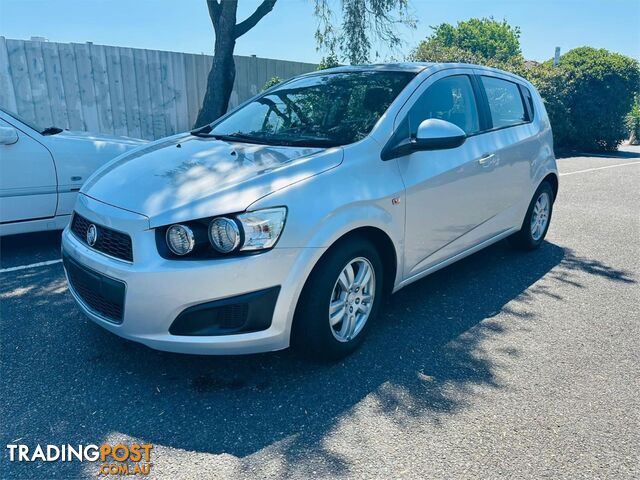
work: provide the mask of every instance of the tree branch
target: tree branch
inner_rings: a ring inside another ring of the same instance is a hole
[[[253,14],[243,21],[239,23],[235,26],[235,37],[236,39],[243,35],[253,28],[264,16],[271,12],[277,0],[264,0],[256,9]]]

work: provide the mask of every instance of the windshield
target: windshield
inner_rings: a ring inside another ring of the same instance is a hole
[[[54,126],[44,128],[38,125],[32,121],[28,121],[16,113],[4,107],[0,107],[0,109],[6,114],[12,117],[16,120],[22,123],[28,127],[44,135],[54,135],[63,131],[62,129]]]
[[[32,129],[40,133],[44,128],[32,121],[29,121],[23,118],[15,112],[8,109],[3,106],[0,108],[3,112]]]
[[[279,145],[299,145],[317,147],[328,147],[353,143],[365,137],[400,92],[416,74],[409,72],[377,71],[337,73],[299,78],[267,92],[213,126],[210,135],[235,138],[241,141]]]

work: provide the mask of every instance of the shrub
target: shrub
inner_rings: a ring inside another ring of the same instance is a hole
[[[340,66],[337,55],[332,52],[322,58],[316,70],[323,70]]]
[[[276,76],[274,76],[265,83],[260,91],[264,91],[270,88],[279,84],[283,81],[280,77]]]
[[[556,150],[566,150],[570,149],[574,135],[571,118],[570,111],[566,103],[566,77],[565,73],[547,64],[538,64],[519,74],[528,79],[536,88],[540,94],[545,105],[553,132],[554,144]]]
[[[626,118],[626,125],[628,130],[630,143],[633,145],[637,145],[640,144],[640,99],[637,95],[631,110]]]
[[[461,58],[452,61],[460,61],[464,58],[469,59],[468,63],[485,63],[477,60],[492,61],[502,63],[510,63],[516,59],[522,59],[519,40],[520,32],[519,27],[513,27],[505,21],[497,21],[491,17],[488,18],[472,18],[467,21],[458,22],[456,26],[445,23],[433,27],[433,33],[418,46],[414,54],[420,57],[431,57],[431,53],[438,56],[442,53],[446,56],[458,54]],[[444,61],[431,58],[426,58],[421,61]]]
[[[628,57],[602,49],[581,47],[572,50],[561,56],[559,63],[551,77],[560,76],[555,80],[549,81],[545,79],[546,74],[542,75],[543,80],[539,83],[541,95],[546,98],[547,104],[559,114],[564,110],[567,118],[565,131],[558,131],[558,144],[565,148],[588,151],[596,150],[613,151],[626,139],[628,129],[624,120],[630,111],[640,83],[640,73],[637,61]],[[552,126],[556,132],[558,115],[552,121]],[[550,60],[541,68],[552,68]]]
[[[628,116],[640,83],[640,74],[637,60],[602,49],[583,47],[574,49],[561,56],[558,67],[554,67],[551,60],[540,64],[524,61],[519,46],[519,28],[488,18],[460,22],[456,25],[442,24],[435,27],[433,34],[419,44],[410,55],[410,60],[419,61],[473,63],[495,67],[521,75],[533,83],[543,98],[551,123],[556,147],[561,150],[606,151],[615,150],[628,134],[635,132],[635,139],[640,138],[637,128],[640,112],[638,107]]]

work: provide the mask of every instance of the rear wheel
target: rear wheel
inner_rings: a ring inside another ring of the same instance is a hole
[[[531,201],[520,231],[513,235],[509,240],[512,245],[518,248],[526,250],[533,250],[538,248],[542,243],[545,237],[549,227],[552,214],[554,198],[553,190],[550,184],[545,181],[537,189]]]
[[[354,351],[359,345],[378,311],[382,296],[383,266],[376,248],[368,241],[358,236],[341,242],[328,251],[314,270],[306,283],[296,309],[292,334],[292,344],[303,354],[317,358],[334,359],[343,357]]]

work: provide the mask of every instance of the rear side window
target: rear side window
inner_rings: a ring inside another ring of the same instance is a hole
[[[435,118],[448,121],[458,126],[468,134],[478,133],[479,129],[478,112],[474,92],[468,75],[455,75],[438,80],[426,90],[413,106],[409,114],[410,130],[412,134],[416,134],[419,124],[426,119]]]
[[[517,84],[512,82],[492,77],[482,76],[481,79],[486,93],[493,124],[493,128],[501,128],[521,124],[529,121],[528,115],[519,88]]]
[[[533,120],[534,116],[534,108],[533,99],[531,93],[528,88],[527,88],[522,85],[519,85],[520,89],[523,96],[525,100],[525,104],[527,105],[528,109],[528,118],[529,120]]]

